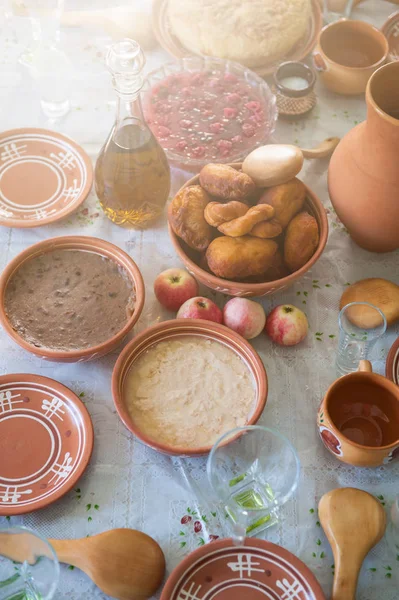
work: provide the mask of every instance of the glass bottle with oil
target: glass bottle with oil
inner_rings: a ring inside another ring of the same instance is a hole
[[[128,228],[142,228],[162,214],[170,192],[170,169],[164,152],[146,123],[142,111],[139,93],[143,84],[142,73],[145,62],[144,54],[135,40],[125,39],[111,46],[106,59],[107,66],[112,75],[114,88],[117,94],[117,111],[115,123],[97,159],[95,169],[95,188],[102,208],[109,219],[117,225]]]

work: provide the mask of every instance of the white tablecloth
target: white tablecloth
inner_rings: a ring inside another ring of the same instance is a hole
[[[365,277],[376,276],[398,281],[398,252],[387,255],[370,254],[355,245],[332,210],[326,186],[327,161],[306,161],[301,177],[320,197],[328,212],[330,234],[326,250],[314,269],[292,288],[262,301],[266,310],[284,302],[294,303],[307,313],[311,329],[306,341],[296,348],[279,348],[262,335],[253,342],[264,362],[269,378],[268,402],[260,423],[276,428],[287,436],[298,450],[302,466],[301,482],[295,498],[287,505],[281,524],[266,532],[266,538],[293,551],[313,570],[328,595],[331,587],[333,558],[329,545],[317,521],[317,504],[322,494],[338,486],[359,487],[381,497],[387,509],[398,491],[399,464],[371,470],[355,468],[339,463],[321,446],[315,426],[316,411],[323,394],[335,376],[333,365],[336,351],[338,302],[345,285]],[[90,465],[74,491],[49,508],[18,518],[0,518],[0,526],[22,523],[49,537],[72,538],[90,535],[115,527],[129,527],[143,530],[159,542],[166,555],[168,573],[188,552],[209,540],[209,535],[225,536],[229,529],[223,513],[210,501],[205,474],[205,458],[178,460],[162,456],[138,443],[119,420],[112,401],[110,380],[117,353],[93,362],[67,365],[45,362],[25,352],[0,331],[0,372],[31,372],[49,376],[60,381],[82,396],[93,420],[95,435],[94,453]],[[147,326],[172,316],[161,309],[153,294],[153,280],[160,271],[179,264],[168,237],[166,220],[145,231],[127,231],[114,225],[102,214],[93,191],[85,204],[71,217],[57,224],[33,229],[0,229],[0,268],[30,244],[51,236],[82,234],[101,237],[118,245],[129,253],[140,267],[146,284],[146,304],[135,331],[142,331]],[[53,126],[81,143],[93,158],[109,132],[114,116],[114,97],[109,78],[103,66],[103,54],[109,40],[98,31],[64,30],[63,41],[76,68],[71,93],[73,108],[67,117]],[[17,39],[8,23],[1,29],[0,126],[2,130],[20,126],[46,126],[46,119],[41,115],[37,94],[29,77],[16,60],[28,39],[24,37],[28,24],[14,18]],[[364,99],[330,95],[317,85],[318,105],[307,118],[296,122],[278,124],[274,140],[312,147],[328,136],[341,136],[365,117]],[[399,560],[384,540],[367,558],[362,571],[358,595],[359,600],[398,600]],[[72,600],[106,598],[82,572],[62,567],[62,581],[55,598]],[[356,10],[356,16],[380,26],[396,7],[380,0],[367,1]],[[383,373],[387,352],[399,331],[392,327],[374,352],[374,368]],[[148,53],[148,70],[170,59],[160,48]],[[173,192],[189,175],[175,172]],[[180,520],[189,512],[195,517],[189,524],[183,525]],[[194,520],[201,521],[202,531],[194,533]],[[215,294],[204,288],[203,293],[214,299]],[[217,294],[216,301],[222,305],[225,299]]]

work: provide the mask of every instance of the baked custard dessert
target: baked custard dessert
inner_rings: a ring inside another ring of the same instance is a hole
[[[152,346],[134,361],[125,378],[123,393],[128,411],[135,425],[143,434],[157,442],[176,448],[196,448],[209,447],[224,433],[236,427],[246,425],[255,404],[255,386],[252,374],[244,361],[230,348],[219,342],[201,337],[189,335],[160,342]]]
[[[133,284],[125,269],[109,258],[89,251],[59,249],[33,257],[18,268],[9,281],[5,293],[5,308],[7,316],[14,330],[27,342],[38,347],[62,351],[69,351],[97,346],[116,335],[126,324],[134,311],[135,301],[135,292]]]

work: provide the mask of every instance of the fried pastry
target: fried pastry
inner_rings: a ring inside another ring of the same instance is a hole
[[[245,215],[248,211],[250,207],[246,204],[238,201],[231,201],[224,204],[217,202],[211,202],[205,207],[204,216],[209,225],[216,227],[224,223]]]
[[[199,175],[199,180],[202,187],[211,195],[224,200],[247,200],[256,190],[256,186],[252,179],[247,175],[227,165],[211,163],[203,167]]]
[[[275,213],[274,208],[266,204],[256,206],[252,207],[242,216],[234,219],[219,226],[218,229],[223,234],[233,237],[239,237],[248,234],[256,224],[271,219]]]
[[[287,227],[284,244],[284,259],[287,266],[291,272],[296,271],[306,264],[313,255],[317,248],[319,243],[319,233],[317,221],[314,217],[305,212],[301,212],[293,218]]]
[[[264,221],[257,224],[250,230],[250,235],[255,237],[265,239],[269,239],[277,237],[282,233],[283,229],[280,223],[274,218],[268,221]]]
[[[241,281],[245,283],[262,283],[267,282],[276,281],[285,277],[289,275],[289,271],[284,262],[281,252],[277,250],[272,260],[272,263],[265,273],[255,276],[245,278]]]
[[[259,275],[267,271],[272,264],[274,256],[278,248],[277,244],[271,240],[264,240],[248,236],[234,238],[226,236],[222,236],[213,240],[209,246],[206,253],[206,258],[210,269],[216,276],[235,281],[248,277]]]
[[[213,235],[213,230],[204,218],[204,211],[207,205],[210,201],[208,194],[199,185],[194,185],[182,189],[175,197],[169,206],[168,211],[169,220],[172,228],[176,235],[183,239],[189,247],[199,251],[205,251],[212,239]]]
[[[295,215],[302,209],[306,195],[306,189],[304,183],[297,178],[295,178],[284,184],[271,187],[265,190],[257,204],[269,204],[275,208],[275,214],[274,218],[284,229]]]

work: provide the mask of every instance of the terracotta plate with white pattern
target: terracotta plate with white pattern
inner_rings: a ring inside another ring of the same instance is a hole
[[[161,600],[244,600],[306,600],[325,600],[324,594],[318,582],[308,567],[292,554],[281,547],[266,541],[257,539],[246,539],[243,546],[234,546],[230,538],[211,543],[196,550],[178,565],[169,577],[161,596]]]
[[[83,403],[71,390],[50,378],[28,374],[7,374],[0,377],[0,515],[7,516],[28,513],[46,506],[59,499],[73,487],[84,471],[90,459],[93,446],[93,429],[90,417]]]
[[[389,351],[386,363],[386,377],[388,378],[398,385],[399,385],[399,338],[397,338]]]
[[[93,172],[91,160],[79,145],[69,138],[58,133],[43,129],[26,128],[7,131],[0,134],[0,225],[19,228],[35,227],[47,224],[63,218],[75,210],[88,197],[93,181]]]

